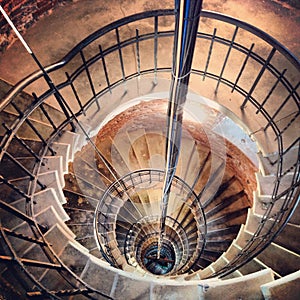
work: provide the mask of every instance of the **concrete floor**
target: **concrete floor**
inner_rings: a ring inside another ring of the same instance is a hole
[[[139,0],[89,0],[75,1],[60,7],[56,8],[52,14],[43,18],[27,31],[24,37],[25,39],[41,61],[44,66],[53,63],[61,58],[73,47],[85,37],[101,27],[113,21],[132,14],[147,10],[166,8],[172,8],[174,4],[174,0],[159,1]],[[254,25],[268,33],[283,44],[297,56],[300,57],[300,9],[297,9],[279,0],[204,0],[203,9],[212,10],[233,16]],[[38,68],[29,55],[22,46],[20,42],[17,41],[3,53],[0,54],[0,78],[14,84]]]

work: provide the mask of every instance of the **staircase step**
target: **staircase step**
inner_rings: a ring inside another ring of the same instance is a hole
[[[74,155],[77,150],[77,146],[79,142],[80,136],[79,134],[68,131],[64,131],[61,135],[57,136],[57,137],[54,144],[57,143],[65,144],[70,145],[69,151],[68,154],[68,160],[72,161],[74,159]]]
[[[44,139],[47,139],[54,131],[53,127],[50,125],[39,120],[36,120],[30,117],[29,116],[28,120],[34,127]],[[23,122],[18,131],[18,137],[24,139],[40,140],[40,139],[30,126],[30,125],[25,122]],[[4,123],[9,127],[13,124],[14,120],[18,119],[19,114],[14,112],[1,111],[1,124]],[[0,134],[1,136],[5,135],[6,131],[6,129],[2,126],[0,126]]]
[[[287,223],[286,225],[281,232],[276,238],[273,242],[280,246],[292,251],[297,254],[300,254],[300,240],[299,235],[300,229],[300,225],[295,225]]]
[[[240,299],[255,300],[264,299],[259,286],[274,280],[272,272],[269,268],[255,273],[244,276],[231,279],[223,280],[219,282],[211,282],[207,287],[205,295],[205,299],[223,299],[225,295],[227,299]]]
[[[271,282],[261,285],[261,290],[263,294],[265,300],[281,300],[279,299],[291,300],[296,299],[300,294],[300,271],[298,271],[281,278]]]
[[[56,270],[47,269],[40,277],[39,280],[48,290],[60,291],[61,290],[70,290],[74,287],[73,286],[61,273]]]
[[[63,161],[63,157],[61,156],[47,156],[43,158],[43,162],[44,164],[40,169],[40,173],[45,173],[51,171],[57,171],[59,176],[59,182],[61,186],[64,186],[64,179],[63,172],[64,174]]]
[[[62,169],[63,173],[67,173],[68,171],[68,163],[71,157],[71,146],[70,144],[62,143],[52,143],[51,146],[52,150],[54,150],[56,154],[54,155],[57,156],[61,156],[62,158]],[[48,150],[47,154],[48,153],[50,156],[51,152]]]
[[[28,259],[41,262],[47,264],[47,263],[51,263],[51,262],[45,253],[43,249],[40,245],[32,244],[31,246],[27,248],[22,257]],[[45,271],[49,270],[48,269],[47,265],[43,266],[45,267],[28,266],[27,269],[37,278],[41,277]]]
[[[156,282],[152,283],[151,290],[151,299],[159,300],[162,299],[182,299],[183,295],[185,300],[201,299],[204,297],[204,293],[200,287],[191,282],[187,282],[180,284],[180,281],[176,282],[169,281],[168,284],[160,283],[161,282],[156,283]],[[144,298],[148,297],[148,287],[144,284],[143,294],[136,294],[139,295],[145,295]]]
[[[150,161],[149,163],[151,168],[156,169],[163,170],[165,166],[165,147],[166,139],[165,135],[161,132],[147,131],[146,137],[146,141],[148,146],[149,157]]]
[[[279,156],[278,158],[278,153],[274,153],[266,156],[263,156],[261,152],[258,155],[262,173],[264,175],[276,175],[277,173],[277,167]],[[283,163],[282,168],[282,172],[285,173],[291,171],[297,161],[298,157],[298,151],[299,151],[298,147],[292,147],[284,156],[282,162]]]
[[[149,169],[150,165],[149,164],[149,160],[150,156],[146,139],[146,133],[144,129],[136,129],[132,131],[127,131],[127,135],[129,140],[131,144],[131,146],[135,154],[137,160],[139,164],[139,169]]]
[[[101,291],[103,294],[110,295],[111,290],[114,286],[114,279],[116,275],[117,277],[118,272],[115,268],[111,267],[105,262],[92,256],[89,256],[88,260],[80,276],[80,278],[90,286],[96,289],[99,289],[99,278],[101,278]]]
[[[180,178],[184,180],[187,184],[191,186],[194,182],[196,179],[200,165],[200,158],[198,152],[197,146],[194,140],[190,137],[182,137],[181,144],[179,159],[178,168],[176,171],[176,175]]]
[[[62,204],[66,203],[66,200],[64,195],[62,191],[62,187],[60,184],[59,176],[58,171],[54,170],[56,171],[52,171],[44,173],[39,173],[38,176],[38,180],[48,188],[53,188],[55,191],[56,195],[59,200],[60,203]]]
[[[272,195],[276,180],[276,176],[272,175],[263,176],[262,174],[256,173],[256,179],[257,177],[259,195]],[[292,183],[293,175],[292,173],[286,173],[280,180],[280,184],[277,193],[279,194],[283,192],[290,187]]]
[[[56,210],[53,206],[48,206],[43,210],[38,213],[35,217],[35,218],[38,223],[43,225],[50,229],[57,224],[59,225],[60,229],[63,229],[64,233],[64,234],[68,236],[71,241],[75,238],[75,234],[72,232],[61,218]]]
[[[135,153],[131,145],[131,143],[127,136],[125,132],[121,132],[123,133],[120,133],[114,137],[113,144],[121,156],[127,167],[130,171],[132,171],[140,169],[140,166]]]
[[[61,253],[68,243],[69,241],[73,239],[59,224],[55,224],[46,232],[45,237],[48,243],[50,243],[52,248],[58,256]]]
[[[289,274],[297,271],[300,267],[300,255],[286,249],[272,242],[262,253],[256,257],[266,265],[282,276],[285,276]]]
[[[32,244],[35,244],[31,241],[27,241],[27,240],[16,237],[15,236],[7,235],[7,237],[18,257],[23,257],[21,256],[25,253],[23,252],[28,249]],[[36,240],[36,238],[30,226],[27,222],[23,222],[14,228],[13,231]]]
[[[41,191],[35,194],[34,195],[32,199],[33,203],[34,203],[33,208],[34,215],[38,215],[37,214],[45,209],[50,206],[53,206],[62,220],[62,221],[66,221],[70,218],[64,210],[58,198],[54,189],[52,188],[48,188],[46,189]]]
[[[68,241],[68,243],[59,256],[60,258],[67,267],[71,269],[71,271],[75,273],[76,275],[80,276],[80,275],[84,269],[86,264],[89,259],[90,255],[87,249],[85,248],[77,242],[73,241]]]

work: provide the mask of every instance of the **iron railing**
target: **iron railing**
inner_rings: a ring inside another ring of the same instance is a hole
[[[57,256],[45,239],[42,228],[32,217],[32,196],[36,190],[46,188],[36,179],[43,159],[46,154],[56,154],[50,146],[62,130],[74,130],[80,116],[93,111],[100,111],[107,106],[102,100],[102,96],[123,84],[125,95],[127,91],[126,83],[131,79],[152,76],[154,87],[157,83],[158,75],[169,78],[171,70],[171,53],[173,42],[173,10],[159,10],[137,14],[117,21],[98,30],[80,43],[58,62],[45,68],[64,98],[65,102],[58,102],[55,96],[55,90],[49,88],[45,83],[43,73],[38,71],[30,75],[16,85],[1,102],[0,109],[3,120],[1,131],[0,155],[1,163],[1,189],[9,188],[28,200],[28,225],[33,223],[37,238],[45,243],[43,247],[49,259],[49,265],[44,267],[53,267],[77,287],[78,282],[86,288],[85,296],[94,290],[73,273]],[[299,86],[300,61],[283,46],[264,32],[242,21],[220,14],[207,11],[202,11],[190,86],[201,95],[219,102],[241,117],[250,130],[250,134],[259,142],[264,153],[277,152],[278,158],[273,163],[277,165],[276,178],[271,202],[253,236],[235,259],[213,276],[224,276],[237,269],[264,250],[276,237],[288,221],[299,201],[300,166],[299,155],[293,164],[286,167],[286,160],[291,149],[300,148],[300,141],[297,129],[300,113]],[[10,233],[2,227],[1,232],[2,241],[1,246],[7,255],[1,261],[16,264],[15,272],[23,282],[31,281],[44,293],[48,293],[54,298],[59,298],[59,292],[51,294],[28,270],[28,262],[17,257],[12,246],[6,237]],[[7,162],[12,162],[19,171],[29,177],[29,184],[25,187],[16,185],[5,169]],[[12,145],[18,143],[37,161],[31,170],[18,161]],[[24,129],[29,130],[32,138],[40,142],[33,150],[22,134]],[[293,174],[289,187],[281,191],[283,178],[288,174]],[[48,131],[41,130],[38,123],[34,121],[34,115],[39,115],[42,121],[48,125]],[[24,96],[24,92],[33,93],[32,101],[19,102],[17,97]],[[19,212],[13,212],[3,198],[1,208],[10,212],[16,218],[20,217]],[[64,113],[59,115],[55,110],[46,111],[44,105],[47,101]],[[284,197],[284,202],[280,210],[274,214],[274,204]],[[246,120],[256,119],[258,128]],[[267,78],[274,82],[270,86],[265,84]],[[276,105],[275,112],[269,104]],[[269,142],[264,143],[267,135]]]

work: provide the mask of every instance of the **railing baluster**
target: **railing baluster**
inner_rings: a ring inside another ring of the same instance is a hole
[[[158,84],[157,83],[157,61],[158,43],[158,16],[155,16],[154,19],[154,85]]]
[[[285,68],[277,79],[275,83],[272,87],[268,94],[264,100],[261,104],[259,108],[256,112],[257,115],[261,110],[270,97],[277,86],[283,77],[285,73],[288,70],[286,69]]]
[[[44,103],[40,104],[40,108],[47,119],[52,127],[53,127],[54,131],[57,131],[57,128],[53,121],[50,117],[43,104]]]
[[[105,59],[101,45],[99,45],[99,49],[102,60],[103,69],[105,74],[106,82],[109,89],[110,93],[112,93],[110,82],[107,70]]]
[[[207,57],[205,69],[203,75],[203,81],[204,81],[206,76],[209,65],[212,52],[215,39],[217,30],[218,29],[214,28],[213,34],[212,36],[210,45],[208,55]]]
[[[231,91],[232,92],[234,91],[241,76],[245,68],[249,58],[250,58],[251,54],[255,44],[253,42],[250,48],[247,53],[247,55],[239,72],[235,82]]]
[[[119,31],[117,27],[115,30],[116,34],[118,49],[120,65],[121,66],[122,78],[125,84],[126,84],[126,79],[124,65],[122,51],[120,40]]]
[[[140,30],[136,29],[136,54],[137,66],[137,70],[139,77],[140,75],[140,58],[139,43],[139,31]]]
[[[221,71],[219,77],[215,91],[215,95],[217,93],[220,83],[222,79],[223,74],[225,70],[225,68],[227,64],[229,57],[230,54],[236,37],[239,27],[237,26],[236,26],[232,37],[231,42],[226,55]]]
[[[69,72],[65,72],[65,74],[72,90],[76,100],[80,108],[83,113],[84,116],[86,116],[86,113],[85,109],[84,109],[81,101],[74,85],[73,81],[68,73]]]
[[[86,61],[84,54],[82,50],[80,50],[80,55],[82,59],[83,63],[88,79],[91,89],[93,96],[96,100],[95,102],[96,102],[98,110],[100,110],[100,108],[98,100],[96,98],[96,93],[92,79],[89,69],[89,68]]]
[[[263,75],[269,64],[276,51],[275,47],[274,49],[273,47],[267,58],[259,73],[254,82],[252,86],[247,94],[247,95],[240,108],[243,109],[244,109],[248,101],[255,89],[259,81]]]
[[[264,129],[265,132],[269,126],[270,126],[273,121],[274,123],[274,120],[275,118],[282,109],[293,95],[296,91],[299,86],[300,86],[300,82],[298,82],[298,83],[290,92],[290,93],[282,103],[270,119]]]

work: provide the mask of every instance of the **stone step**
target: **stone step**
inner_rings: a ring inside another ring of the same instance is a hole
[[[265,156],[260,152],[258,154],[260,166],[260,170],[264,176],[269,175],[276,175],[277,173],[277,166],[279,158],[278,153],[275,153]],[[298,151],[299,151],[298,147],[293,147],[283,156],[282,165],[282,173],[290,172],[294,167],[295,163],[297,163],[298,155]]]
[[[17,200],[22,196],[19,192],[15,191],[7,185],[3,183],[0,183],[0,187],[1,195],[2,199],[5,199],[5,202],[9,204]],[[26,194],[28,193],[28,189],[29,185],[32,180],[29,176],[25,176],[23,177],[12,179],[10,180],[10,184],[11,184],[22,192]]]
[[[59,201],[61,204],[65,204],[66,202],[66,200],[62,190],[62,186],[61,186],[59,178],[59,174],[57,170],[53,171],[51,171],[44,173],[39,173],[38,176],[38,180],[48,188],[53,188],[55,191],[56,195],[59,200]]]
[[[71,145],[66,143],[59,143],[53,142],[51,145],[52,150],[54,150],[56,154],[54,155],[57,156],[61,156],[62,158],[62,170],[65,175],[68,171],[68,163],[70,159],[71,151]],[[51,152],[48,150],[47,154],[51,155]]]
[[[137,159],[137,155],[135,153],[130,141],[127,136],[126,133],[120,133],[114,137],[113,144],[116,149],[125,163],[126,167],[131,171],[141,169],[140,165]]]
[[[11,244],[17,256],[21,258],[24,253],[24,251],[28,249],[34,242],[19,238],[14,236],[8,235],[7,234],[7,238]],[[27,222],[23,222],[16,226],[13,230],[15,233],[25,235],[23,236],[29,237],[35,240],[36,240],[36,238],[30,226]]]
[[[190,137],[182,137],[181,144],[179,159],[178,167],[176,171],[176,175],[180,178],[184,180],[187,184],[191,186],[194,182],[196,179],[198,172],[199,169],[201,165],[200,156],[198,152],[197,146],[194,140]]]
[[[277,273],[282,276],[285,276],[289,274],[297,271],[300,267],[300,255],[286,249],[272,242],[262,253],[256,257],[266,265],[271,268]]]
[[[48,257],[45,253],[43,248],[39,245],[35,244],[33,244],[25,250],[22,256],[22,258],[24,258],[45,263],[51,263],[51,262]],[[49,270],[47,266],[40,267],[34,266],[29,266],[28,265],[27,270],[33,274],[35,278],[40,278],[43,274]]]
[[[3,209],[0,209],[1,222],[2,226],[9,229],[14,230],[14,228],[20,226],[24,221],[23,219],[8,211]],[[16,210],[22,214],[27,215],[26,207],[27,202],[25,198],[19,198],[19,199],[9,204],[12,208]]]
[[[19,109],[24,112],[35,100],[33,96],[23,91],[19,92],[14,98],[13,103],[16,104]],[[61,111],[46,103],[43,103],[43,106],[47,113],[51,118],[56,125],[61,124],[65,120],[65,116]],[[41,108],[37,107],[31,114],[31,118],[42,121],[46,123],[49,122]],[[0,84],[1,85],[0,92],[0,98],[3,98],[13,87],[13,86],[1,79]],[[4,109],[8,112],[16,112],[15,108],[10,104]]]
[[[281,278],[271,282],[261,285],[261,290],[263,294],[265,300],[281,300],[279,299],[291,300],[296,299],[300,294],[300,271],[297,271],[293,273]]]
[[[56,137],[55,141],[56,142],[52,144],[58,143],[61,144],[65,144],[70,145],[67,158],[68,157],[67,161],[73,161],[75,152],[79,149],[77,147],[79,146],[80,142],[79,143],[80,136],[79,134],[68,131],[63,131],[61,134]]]
[[[40,120],[36,120],[30,117],[29,116],[28,120],[31,124],[39,133],[44,139],[47,139],[54,131],[53,127],[50,125],[46,123],[41,122]],[[40,140],[40,139],[30,126],[30,125],[25,122],[23,122],[18,131],[18,137],[24,139]],[[17,119],[19,114],[5,111],[1,111],[1,124],[4,123],[9,127],[13,124],[14,120]],[[2,126],[0,126],[0,134],[1,136],[5,135],[6,131],[6,129]]]
[[[296,225],[300,225],[300,204],[298,203],[297,207],[295,209],[293,214],[289,220],[289,223]]]
[[[254,192],[254,202],[253,209],[254,213],[262,216],[264,215],[272,201],[272,196],[264,195],[258,195],[258,191]],[[281,198],[277,200],[276,200],[273,205],[272,212],[271,214],[275,214],[275,213],[280,211],[280,210],[284,204],[285,198]]]
[[[51,244],[51,248],[54,250],[57,255],[60,255],[68,243],[68,242],[73,240],[74,236],[70,236],[60,224],[56,223],[58,224],[55,224],[47,231],[45,235],[44,235],[46,240]]]
[[[149,161],[150,156],[148,148],[148,146],[146,138],[146,133],[144,129],[136,129],[133,131],[128,131],[126,132],[129,140],[131,144],[131,147],[133,151],[134,152],[139,165],[139,169],[148,169],[150,168]]]
[[[270,269],[260,271],[245,276],[214,282],[209,283],[205,293],[205,299],[244,299],[255,300],[264,299],[259,286],[274,280],[272,272]]]
[[[43,210],[38,213],[35,217],[36,221],[40,224],[46,226],[49,230],[54,226],[59,224],[59,228],[63,230],[65,235],[67,236],[69,240],[73,240],[75,237],[75,235],[61,218],[58,213],[54,207],[55,206],[49,206]]]
[[[44,165],[40,167],[39,173],[45,173],[53,170],[58,172],[59,182],[61,186],[64,186],[64,178],[63,157],[61,156],[45,156],[43,159],[43,161]]]
[[[274,243],[275,243],[280,246],[290,250],[297,254],[300,254],[300,238],[299,240],[300,225],[296,225],[287,223],[279,235],[275,238]]]
[[[272,175],[263,176],[262,174],[256,172],[256,176],[258,184],[258,194],[261,195],[272,195],[276,180],[276,176]],[[280,180],[280,184],[277,193],[278,194],[282,193],[292,185],[293,174],[291,173],[286,173]]]
[[[73,272],[77,275],[80,276],[80,275],[84,269],[88,260],[89,260],[90,255],[88,249],[84,248],[82,245],[75,241],[68,241],[68,243],[64,248],[62,252],[59,255],[60,258],[67,267]]]
[[[163,170],[165,166],[165,150],[166,144],[165,146],[166,140],[165,136],[162,132],[156,131],[158,132],[152,131],[147,131],[146,137],[146,141],[148,146],[149,158],[149,163],[150,167],[156,169]]]
[[[32,199],[33,203],[33,214],[34,216],[48,207],[51,206],[54,208],[62,220],[62,221],[66,221],[70,219],[68,215],[63,208],[62,205],[59,200],[54,189],[52,188],[48,188],[46,189],[41,191],[35,194],[34,195]]]
[[[114,277],[117,276],[120,271],[112,267],[110,267],[108,263],[94,257],[93,256],[89,256],[88,260],[83,270],[80,275],[81,279],[92,287],[99,290],[104,294],[109,296],[112,289],[114,281]],[[99,277],[101,279],[99,282]]]
[[[71,290],[75,287],[63,276],[64,275],[56,270],[46,269],[40,277],[39,280],[42,285],[43,283],[43,286],[47,287],[48,290],[56,291],[65,290]]]

